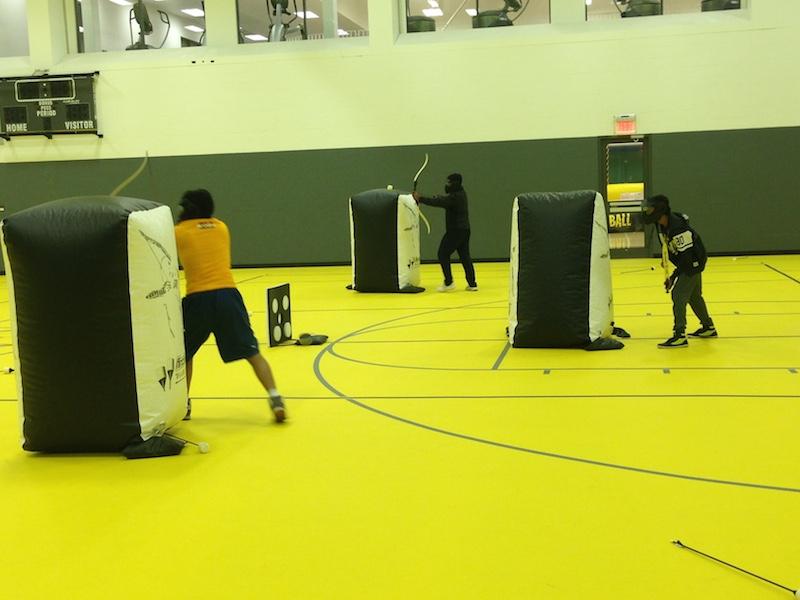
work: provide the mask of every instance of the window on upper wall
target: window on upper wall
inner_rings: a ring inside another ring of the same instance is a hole
[[[368,36],[368,0],[237,0],[240,43],[254,43],[278,41],[298,41],[331,38],[347,38]]]
[[[709,11],[741,9],[742,0],[585,0],[586,6],[586,20],[605,20],[634,17],[651,16],[666,14],[697,13]]]
[[[0,0],[0,57],[10,57],[25,56],[29,55],[26,0]]]
[[[541,24],[550,23],[550,0],[401,0],[405,5],[407,28],[408,33],[431,31],[459,30]]]
[[[75,11],[79,52],[94,52],[175,48],[193,45],[204,45],[205,36],[204,0],[72,0],[75,5]]]

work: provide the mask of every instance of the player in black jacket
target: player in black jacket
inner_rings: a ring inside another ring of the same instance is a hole
[[[450,256],[457,251],[465,272],[467,283],[466,291],[478,291],[474,268],[469,251],[470,227],[467,196],[462,184],[463,180],[459,173],[454,173],[448,176],[445,188],[445,194],[432,197],[424,197],[414,191],[414,198],[418,203],[445,208],[446,212],[446,231],[440,243],[438,251],[438,258],[444,277],[443,285],[437,287],[438,291],[445,292],[455,289],[451,269]]]
[[[693,337],[706,338],[714,337],[718,335],[702,295],[702,273],[706,265],[707,255],[701,238],[689,225],[687,215],[671,212],[668,198],[662,194],[647,199],[644,208],[644,223],[657,224],[662,246],[662,261],[668,256],[669,260],[676,268],[664,283],[667,292],[672,292],[674,323],[674,332],[672,337],[657,345],[662,348],[688,347],[688,341],[685,333],[686,325],[686,308],[687,302],[700,321],[702,327],[689,335]]]

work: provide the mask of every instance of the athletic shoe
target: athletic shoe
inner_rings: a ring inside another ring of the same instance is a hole
[[[627,331],[622,328],[621,328],[614,326],[612,329],[612,335],[623,338],[630,338],[631,336]]]
[[[190,397],[187,401],[187,410],[184,417],[183,418],[184,421],[188,421],[191,420],[191,413],[192,411],[191,400]]]
[[[286,418],[286,410],[281,395],[271,396],[270,395],[269,400],[270,407],[272,411],[276,422],[279,423],[284,422]]]
[[[479,288],[478,288],[477,284],[473,286],[469,285],[465,288],[466,290],[467,291],[474,292],[478,291]]]
[[[679,348],[688,347],[688,341],[685,335],[676,335],[663,342],[658,344],[658,348]]]
[[[450,284],[443,284],[437,287],[437,291],[440,292],[447,292],[452,291],[456,289],[456,286],[454,282]]]
[[[705,338],[718,337],[718,334],[714,326],[708,327],[703,326],[699,329],[688,335],[692,337]]]

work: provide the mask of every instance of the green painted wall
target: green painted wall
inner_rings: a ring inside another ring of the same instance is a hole
[[[187,188],[206,187],[216,196],[219,217],[228,222],[233,232],[233,262],[239,265],[348,263],[350,258],[348,200],[351,194],[392,183],[396,189],[411,190],[411,179],[428,151],[431,163],[420,179],[420,191],[427,194],[439,193],[449,172],[462,172],[470,199],[473,256],[479,259],[508,258],[512,198],[523,192],[598,188],[598,141],[594,138],[456,144],[421,147],[394,147],[154,158],[124,193],[176,206],[181,193]],[[773,129],[653,135],[650,139],[652,178],[650,191],[669,195],[676,210],[688,213],[711,252],[800,251],[800,229],[793,218],[800,199],[800,128]],[[141,159],[109,159],[103,160],[0,164],[1,201],[10,213],[56,198],[88,194],[107,194],[139,166]],[[424,209],[433,227],[432,235],[422,234],[423,259],[433,260],[444,223],[442,210],[429,207]]]
[[[596,140],[588,139],[492,143],[460,144],[425,147],[401,147],[152,158],[147,169],[124,191],[125,195],[147,198],[175,206],[183,190],[203,186],[215,194],[218,216],[230,224],[233,234],[233,260],[236,265],[350,262],[348,197],[356,192],[392,184],[398,189],[410,190],[413,177],[428,151],[431,163],[420,179],[419,190],[427,195],[441,192],[447,173],[462,171],[471,202],[471,216],[474,232],[473,253],[478,258],[501,258],[509,255],[510,210],[515,193],[526,191],[597,187]],[[6,191],[1,194],[10,213],[56,198],[86,194],[108,193],[138,167],[142,160],[122,159],[118,160],[0,164],[0,174]],[[432,225],[432,235],[423,235],[423,256],[433,259],[444,222],[442,210],[430,208],[425,211]]]
[[[800,127],[750,130],[661,134],[651,137],[652,177],[650,192],[667,194],[675,210],[689,214],[692,224],[703,238],[709,252],[720,253],[779,251],[800,251],[800,228],[796,218],[800,201]]]

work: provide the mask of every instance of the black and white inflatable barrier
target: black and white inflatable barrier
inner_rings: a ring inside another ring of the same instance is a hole
[[[187,402],[183,325],[178,284],[177,256],[171,209],[146,200],[98,196],[57,200],[14,214],[2,222],[2,243],[8,283],[13,344],[24,450],[51,452],[104,452],[136,449],[134,456],[176,454],[183,445],[165,444],[160,434],[183,418]]]
[[[617,349],[623,347],[622,343],[611,338],[613,311],[610,260],[606,212],[603,197],[594,191],[520,194],[514,201],[512,220],[510,306],[508,335],[513,347],[554,348],[581,347],[590,350]]]
[[[349,287],[360,292],[388,292],[417,293],[425,290],[420,286],[420,254],[419,209],[412,195],[393,190],[377,189],[360,193],[350,198],[351,253],[353,280]]]

